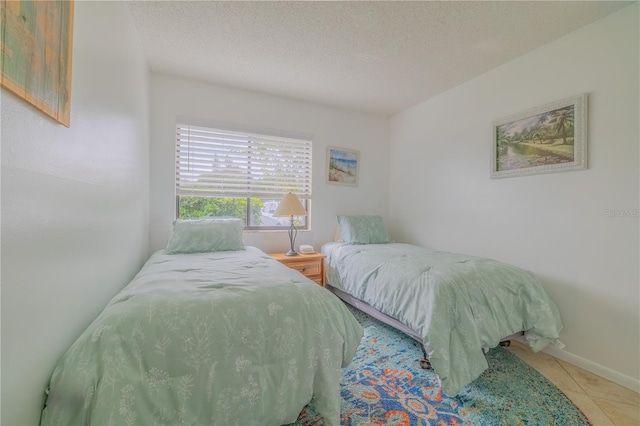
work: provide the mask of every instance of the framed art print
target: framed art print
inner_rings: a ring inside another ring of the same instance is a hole
[[[70,127],[71,80],[74,4],[72,0],[63,1],[0,1],[0,14],[1,18],[0,49],[1,60],[0,85],[63,125]]]
[[[533,109],[494,121],[493,128],[491,167],[490,178],[497,178],[579,170],[587,169],[586,111],[587,107],[587,94],[582,94],[573,97],[543,105]]]
[[[351,186],[358,186],[359,162],[359,151],[342,148],[332,147],[327,147],[327,182],[333,184]]]

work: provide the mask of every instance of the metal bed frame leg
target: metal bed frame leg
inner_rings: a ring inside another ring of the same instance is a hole
[[[427,354],[423,344],[420,345],[424,358],[419,361],[420,365],[420,368],[425,369],[432,369],[431,364],[427,356]]]

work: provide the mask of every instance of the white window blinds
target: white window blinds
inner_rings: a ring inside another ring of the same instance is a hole
[[[177,124],[176,191],[177,196],[281,198],[285,193],[291,192],[303,199],[311,198],[312,141],[230,131],[189,125]]]

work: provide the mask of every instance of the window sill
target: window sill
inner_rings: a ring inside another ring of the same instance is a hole
[[[244,229],[243,232],[246,233],[285,233],[289,231],[288,227],[287,229],[266,229],[262,230],[258,229]],[[312,230],[310,229],[297,229],[298,233],[302,233],[309,232]]]

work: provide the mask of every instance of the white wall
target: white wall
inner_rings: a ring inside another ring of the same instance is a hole
[[[176,117],[188,117],[203,123],[244,128],[249,130],[311,136],[313,143],[313,187],[311,231],[298,233],[296,244],[312,244],[318,251],[322,244],[332,239],[337,214],[378,214],[386,216],[388,201],[388,154],[389,118],[347,111],[231,88],[160,74],[152,73],[151,80],[151,235],[151,250],[166,247],[175,215],[175,131]],[[330,145],[360,150],[360,182],[357,188],[332,185],[325,183],[326,147]],[[245,232],[244,244],[256,246],[266,252],[286,251],[290,246],[286,231],[264,232]]]
[[[638,8],[635,4],[393,117],[391,122],[390,213],[393,234],[398,239],[445,250],[493,258],[514,264],[535,272],[559,307],[565,327],[560,337],[567,347],[556,355],[635,390],[639,389],[639,217],[607,217],[606,210],[637,210],[639,206],[639,79]],[[489,179],[491,121],[540,105],[584,92],[589,94],[588,121],[589,170],[493,180]]]
[[[44,392],[55,364],[62,354],[98,314],[115,293],[131,279],[148,255],[148,101],[149,73],[126,4],[115,2],[75,2],[71,128],[59,125],[8,92],[2,91],[1,176],[2,330],[2,415],[0,423],[4,425],[38,425],[44,399]]]

